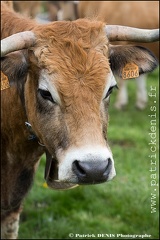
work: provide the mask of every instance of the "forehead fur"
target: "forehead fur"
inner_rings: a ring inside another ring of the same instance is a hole
[[[96,91],[97,87],[99,90],[100,98],[103,90],[106,79],[107,73],[109,73],[109,63],[107,58],[108,50],[108,40],[105,34],[104,27],[104,23],[96,21],[90,21],[86,19],[78,19],[78,20],[70,22],[69,21],[55,22],[47,25],[47,27],[44,26],[44,32],[41,25],[41,29],[36,28],[37,43],[33,50],[36,57],[41,68],[46,68],[49,74],[53,74],[59,78],[58,82],[60,86],[60,92],[66,93],[68,88],[68,82],[71,89],[72,87],[72,92],[77,90],[77,86],[80,84],[84,86],[89,87],[92,91]]]
[[[48,63],[54,59],[59,60],[59,58],[66,60],[71,63],[73,62],[75,66],[75,60],[77,64],[84,65],[88,59],[88,55],[91,51],[95,50],[101,52],[106,55],[108,51],[107,44],[108,46],[108,40],[105,34],[104,27],[104,23],[96,21],[90,21],[86,19],[78,19],[78,20],[70,22],[71,21],[54,22],[45,26],[37,27],[36,31],[37,39],[37,43],[34,49],[35,50],[35,54],[40,64],[44,65],[45,67],[49,67]]]

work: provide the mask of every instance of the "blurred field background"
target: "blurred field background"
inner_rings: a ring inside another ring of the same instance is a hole
[[[110,107],[110,121],[108,129],[108,137],[115,161],[117,176],[110,182],[92,186],[80,186],[74,189],[65,191],[56,191],[43,187],[44,179],[45,157],[43,157],[35,177],[35,181],[31,190],[24,202],[24,208],[21,217],[21,221],[19,233],[19,239],[69,239],[69,233],[78,234],[95,234],[97,240],[97,234],[128,234],[132,235],[136,234],[140,235],[144,234],[151,235],[150,239],[159,239],[159,235],[158,214],[159,210],[158,201],[158,188],[154,191],[155,187],[151,187],[151,164],[149,156],[151,153],[149,144],[150,120],[149,114],[151,114],[150,107],[154,105],[157,107],[157,151],[156,168],[157,166],[156,176],[158,179],[158,156],[159,152],[158,148],[159,116],[159,98],[159,85],[158,78],[159,70],[149,75],[147,82],[148,93],[151,86],[157,88],[157,99],[149,98],[148,106],[145,110],[140,111],[135,108],[135,93],[136,85],[133,79],[128,83],[129,91],[129,105],[122,111],[118,111],[113,107],[117,89],[112,93]],[[151,200],[151,193],[156,193],[155,203]],[[151,214],[151,203],[155,206],[156,212]],[[117,237],[110,237],[111,240]],[[156,99],[156,104],[152,102]],[[80,238],[87,239],[85,236]],[[108,237],[101,237],[104,239]],[[94,237],[87,238],[93,239]]]

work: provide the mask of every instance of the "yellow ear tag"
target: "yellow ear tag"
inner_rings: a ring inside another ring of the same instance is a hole
[[[139,77],[139,68],[136,64],[132,63],[127,63],[123,69],[122,70],[122,77],[125,81],[125,79],[135,78]]]
[[[1,70],[1,90],[3,90],[9,88],[10,88],[10,86],[8,78]]]

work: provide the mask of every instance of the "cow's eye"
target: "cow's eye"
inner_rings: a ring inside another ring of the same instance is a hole
[[[118,90],[118,86],[116,85],[112,86],[111,86],[108,91],[104,99],[106,99],[112,92],[114,88],[117,88]]]
[[[49,91],[40,89],[38,89],[38,91],[42,97],[43,98],[52,102],[54,102],[54,101],[52,97],[52,96]]]

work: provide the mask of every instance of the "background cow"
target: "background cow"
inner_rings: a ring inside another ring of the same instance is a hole
[[[156,59],[149,50],[134,46],[114,46],[109,44],[109,40],[124,40],[157,41],[159,36],[157,31],[145,31],[123,27],[106,26],[102,21],[90,21],[86,19],[80,19],[76,21],[60,21],[42,25],[33,20],[22,17],[2,2],[1,17],[2,28],[1,33],[2,40],[1,45],[2,80],[1,84],[2,88],[2,125],[1,135],[3,147],[2,155],[1,184],[2,203],[1,201],[2,239],[14,239],[18,236],[19,218],[23,199],[30,188],[33,181],[34,174],[41,156],[45,151],[47,158],[45,177],[48,185],[55,189],[66,189],[80,185],[101,183],[112,179],[115,175],[115,170],[113,156],[107,140],[107,132],[109,97],[116,84],[112,71],[117,75],[121,76],[123,67],[129,62],[134,62],[139,70],[139,74],[152,71],[157,65]],[[147,39],[148,33],[152,37]]]
[[[14,10],[20,13],[25,16],[32,17],[30,18],[35,18],[40,21],[44,20],[48,21],[65,20],[74,20],[78,18],[78,14],[77,7],[78,3],[75,1],[13,1],[13,6]],[[12,5],[12,1],[10,1],[11,3]]]
[[[78,1],[49,1],[45,3],[46,11],[48,12],[49,18],[50,21],[59,20],[74,20],[78,18],[78,12],[77,8],[78,4]]]
[[[13,1],[13,6],[14,10],[22,14],[27,17],[35,18],[37,14],[41,12],[41,1]]]

